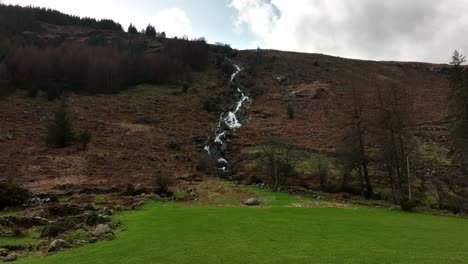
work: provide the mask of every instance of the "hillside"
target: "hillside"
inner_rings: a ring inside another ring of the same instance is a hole
[[[467,260],[465,231],[468,208],[467,159],[463,152],[464,143],[455,134],[450,110],[454,73],[459,73],[461,87],[468,86],[468,71],[465,67],[414,62],[366,61],[314,54],[267,50],[236,50],[225,44],[208,44],[205,39],[170,38],[150,25],[140,33],[134,28],[127,33],[114,21],[70,16],[53,10],[0,5],[0,193],[0,260],[17,260],[22,263],[106,263],[110,261],[174,263],[309,263],[313,260],[323,263],[461,263]]]

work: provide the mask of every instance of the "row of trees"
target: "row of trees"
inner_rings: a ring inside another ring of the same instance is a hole
[[[341,112],[332,117],[342,116],[336,120],[341,132],[341,138],[338,149],[343,167],[341,189],[347,191],[352,175],[357,175],[363,191],[368,198],[374,196],[374,189],[372,183],[381,180],[381,173],[378,177],[375,172],[369,172],[369,163],[385,173],[384,182],[391,187],[394,201],[401,204],[412,200],[412,180],[410,167],[422,162],[418,158],[415,150],[416,144],[411,128],[412,103],[407,91],[396,83],[372,84],[376,89],[372,92],[358,86],[353,86],[345,91],[337,108]],[[455,139],[467,140],[468,136],[468,71],[463,65],[465,57],[455,51],[452,58],[450,76],[450,118],[452,122]],[[431,165],[438,170],[430,173],[427,177],[419,175],[419,181],[430,180],[435,187],[440,207],[447,208],[453,205],[453,200],[458,204],[454,207],[465,205],[456,197],[462,197],[467,181],[453,175],[458,174],[463,175],[467,172],[458,171],[457,167],[464,168],[463,164],[452,168],[452,173],[446,172],[443,168],[439,168],[435,163]],[[462,145],[458,144],[460,150]]]
[[[189,81],[192,70],[202,70],[207,67],[209,60],[209,47],[205,42],[197,41],[188,41],[174,40],[161,52],[153,54],[134,54],[124,50],[120,50],[112,47],[103,47],[72,43],[67,43],[57,47],[40,48],[33,46],[22,47],[11,51],[0,67],[0,76],[3,82],[7,81],[11,87],[36,90],[43,90],[53,94],[58,90],[65,90],[84,91],[88,93],[111,93],[116,92],[128,86],[143,83],[160,83]]]
[[[371,93],[360,87],[350,87],[343,95],[339,109],[344,111],[336,115],[343,117],[336,120],[340,127],[341,135],[338,150],[343,167],[341,189],[345,191],[350,188],[351,175],[357,175],[364,194],[368,197],[372,197],[374,193],[369,165],[372,162],[386,172],[386,181],[392,189],[393,201],[398,202],[411,198],[408,189],[409,169],[407,161],[413,147],[413,142],[409,130],[411,122],[411,109],[412,103],[409,98],[407,91],[397,84],[375,84],[375,90]]]
[[[0,4],[0,36],[7,37],[21,33],[25,31],[34,31],[40,29],[40,22],[63,26],[75,26],[88,27],[97,29],[119,31],[123,31],[122,25],[109,19],[96,20],[96,19],[87,17],[83,18],[76,16],[68,15],[55,10],[45,8],[33,7],[26,7]]]

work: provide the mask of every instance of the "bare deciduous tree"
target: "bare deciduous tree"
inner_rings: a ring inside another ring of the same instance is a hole
[[[295,160],[293,157],[293,151],[292,146],[286,144],[280,141],[275,141],[269,143],[262,146],[260,155],[260,159],[257,164],[257,168],[264,178],[266,182],[273,190],[277,190],[287,182],[287,179],[295,174],[294,164],[295,166]]]

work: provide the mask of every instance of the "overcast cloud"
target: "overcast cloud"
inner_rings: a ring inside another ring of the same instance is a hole
[[[158,31],[164,31],[170,36],[206,37],[208,41],[230,43],[234,48],[242,49],[258,47],[294,51],[321,53],[352,58],[378,60],[393,60],[439,62],[448,62],[452,52],[456,49],[468,56],[468,0],[274,0],[145,0],[85,0],[75,1],[53,0],[0,0],[6,3],[50,7],[66,13],[97,18],[110,18],[121,23],[126,28],[131,22],[141,29],[149,23],[153,23]]]
[[[237,11],[234,27],[240,35],[247,31],[253,34],[255,38],[250,45],[252,48],[257,47],[298,51],[323,53],[352,58],[384,60],[414,60],[436,62],[447,62],[453,50],[457,49],[464,53],[468,53],[468,0],[449,0],[445,1],[435,0],[316,0],[233,0],[229,6]]]

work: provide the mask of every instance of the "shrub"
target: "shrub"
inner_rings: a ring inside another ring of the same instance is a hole
[[[294,109],[291,103],[288,103],[287,110],[287,112],[289,119],[294,119],[295,113]]]
[[[217,161],[215,157],[211,155],[204,151],[204,152],[199,155],[199,158],[197,164],[197,170],[210,174],[216,169],[217,165]]]
[[[66,229],[62,223],[53,223],[55,224],[50,224],[44,227],[41,232],[40,236],[44,238],[47,237],[55,237],[57,236],[66,230]]]
[[[401,209],[404,211],[413,211],[413,209],[419,204],[414,200],[410,200],[406,198],[405,199],[401,199],[400,204]]]
[[[156,193],[160,195],[168,196],[172,195],[172,192],[170,192],[169,188],[171,184],[171,180],[168,176],[158,173],[155,177],[156,187],[157,185]]]
[[[323,158],[319,158],[317,164],[317,174],[319,177],[320,186],[323,191],[327,190],[328,186],[328,178],[330,174],[330,170],[328,162],[324,159]]]
[[[0,184],[0,210],[2,210],[7,207],[13,207],[20,206],[26,202],[30,195],[29,191],[25,189],[15,185],[11,184]]]
[[[236,68],[235,67],[230,60],[224,59],[222,63],[221,64],[221,68],[223,72],[227,75],[230,75],[236,72]]]
[[[86,130],[87,131],[84,131],[79,134],[77,139],[80,144],[81,144],[83,149],[86,149],[88,144],[89,144],[91,140],[91,136],[90,132]]]
[[[316,60],[314,60],[313,64],[315,67],[319,67],[319,62]]]
[[[73,131],[71,122],[66,112],[64,102],[59,109],[55,114],[54,120],[49,124],[47,132],[46,143],[49,147],[57,148],[61,148],[66,147],[69,143],[73,141],[75,137]]]
[[[213,99],[205,99],[203,102],[203,109],[208,112],[212,113],[216,113],[221,111],[222,105],[222,98],[218,96],[219,97],[217,97]]]
[[[183,87],[183,92],[186,93],[187,93],[190,87],[190,84],[186,82],[184,83],[182,89]]]

